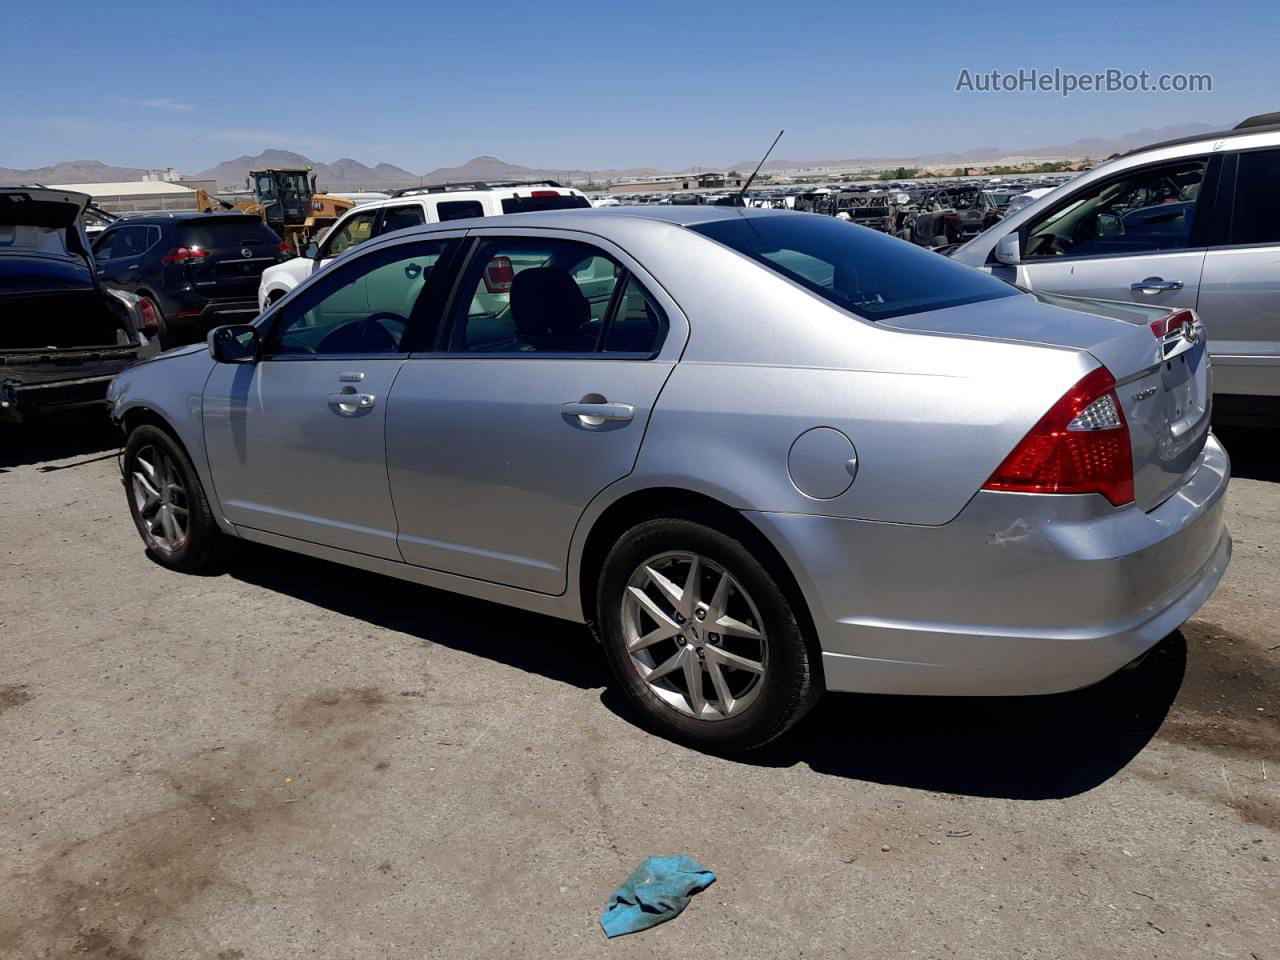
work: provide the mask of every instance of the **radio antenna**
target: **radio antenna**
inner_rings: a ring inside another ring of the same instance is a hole
[[[740,201],[744,203],[747,191],[772,152],[777,143],[781,138],[785,130],[780,130],[777,136],[758,164],[753,172],[741,189],[738,196]]]

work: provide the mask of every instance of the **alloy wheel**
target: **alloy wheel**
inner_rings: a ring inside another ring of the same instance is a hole
[[[147,545],[167,554],[173,553],[186,544],[189,531],[189,500],[175,462],[171,456],[158,447],[149,445],[140,448],[134,456],[130,481],[136,509]]]
[[[754,602],[741,583],[721,565],[696,553],[667,551],[639,565],[630,577],[622,599],[621,621],[628,659],[640,678],[653,693],[675,709],[700,720],[719,721],[743,712],[760,695],[766,673],[768,649],[764,623]]]

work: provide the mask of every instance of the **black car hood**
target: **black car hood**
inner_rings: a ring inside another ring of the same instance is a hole
[[[91,197],[81,193],[44,188],[26,187],[0,188],[0,224],[16,224],[56,228],[73,226],[91,201]]]

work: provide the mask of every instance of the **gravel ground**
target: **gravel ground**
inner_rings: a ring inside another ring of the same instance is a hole
[[[88,420],[0,434],[0,957],[100,960],[421,957],[1185,957],[1280,958],[1280,460],[1271,434],[1226,434],[1237,472],[1228,499],[1236,558],[1216,596],[1136,670],[1079,693],[1022,701],[830,696],[792,733],[762,753],[730,761],[675,747],[632,726],[596,647],[582,628],[262,548],[244,548],[221,576],[183,577],[148,562],[129,520],[107,428]],[[595,922],[612,889],[647,854],[689,853],[720,875],[677,921],[641,935],[606,943]]]

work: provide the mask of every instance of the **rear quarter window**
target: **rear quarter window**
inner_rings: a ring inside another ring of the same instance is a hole
[[[695,231],[738,252],[839,307],[872,321],[1021,294],[1021,291],[989,275],[902,240],[831,217],[793,213],[781,213],[764,216],[740,216],[691,228]]]

